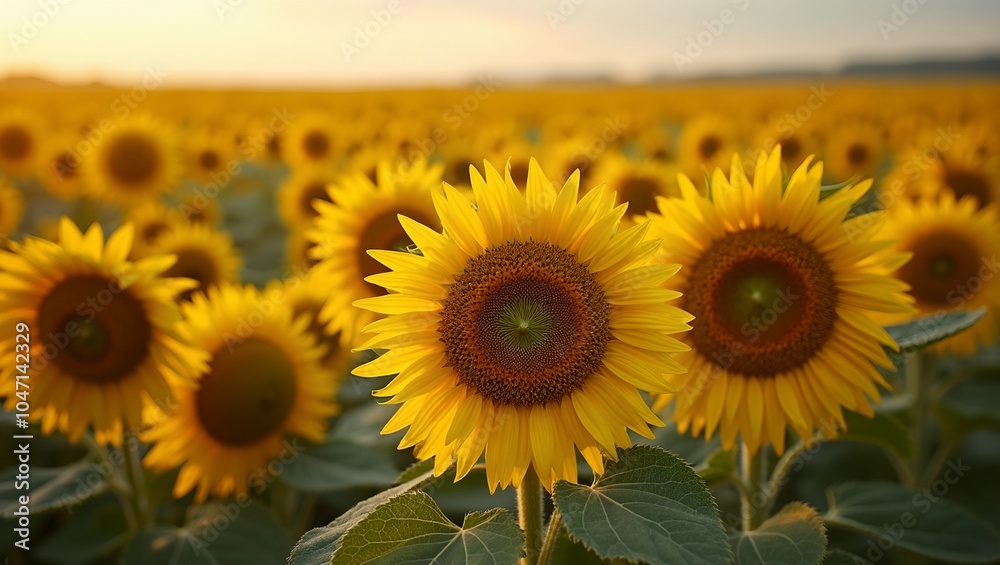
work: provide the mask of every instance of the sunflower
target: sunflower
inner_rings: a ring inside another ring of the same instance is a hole
[[[1,178],[0,179],[0,242],[4,242],[17,232],[20,225],[22,215],[24,208],[21,193],[15,188]]]
[[[867,122],[848,122],[833,129],[827,138],[823,154],[827,168],[827,173],[830,179],[838,183],[852,178],[869,177],[876,173],[884,157],[885,151],[884,133],[880,127]]]
[[[173,132],[163,124],[149,117],[141,116],[115,122],[115,127],[95,144],[95,150],[83,158],[82,168],[85,180],[85,188],[97,199],[131,205],[153,198],[173,187],[180,180],[180,158]]]
[[[265,296],[282,296],[290,309],[294,320],[304,316],[308,323],[307,329],[318,347],[322,350],[321,364],[332,371],[338,388],[347,372],[348,363],[352,356],[350,349],[343,344],[340,332],[334,330],[321,322],[320,313],[329,295],[322,285],[317,283],[315,275],[307,273],[300,276],[293,275],[282,281],[271,281],[264,291]]]
[[[339,150],[335,123],[332,117],[323,113],[304,113],[289,124],[287,129],[282,138],[281,154],[284,160],[294,168],[305,166],[334,166],[342,154]]]
[[[197,286],[182,294],[179,298],[188,301],[197,290],[203,292],[215,285],[238,282],[241,265],[241,259],[228,234],[199,224],[177,224],[157,237],[145,253],[156,255],[164,254],[175,255],[177,262],[166,271],[165,276],[184,277],[197,281]]]
[[[929,315],[954,310],[969,310],[986,307],[986,315],[970,329],[932,346],[935,350],[971,355],[979,346],[988,346],[995,342],[1000,308],[1000,282],[997,278],[996,258],[1000,252],[1000,217],[995,206],[978,209],[976,199],[969,195],[958,200],[949,192],[945,192],[935,199],[923,199],[916,203],[901,198],[889,208],[883,230],[884,237],[897,241],[897,250],[914,255],[910,261],[898,269],[896,276],[911,287],[910,293],[916,300],[916,305],[922,314]]]
[[[227,170],[233,165],[236,158],[235,148],[231,136],[226,132],[201,130],[195,133],[187,139],[186,148],[186,169],[190,177],[195,180],[204,183],[214,182],[222,176],[229,176]]]
[[[327,186],[334,181],[335,175],[330,169],[321,167],[309,167],[293,171],[292,175],[278,188],[278,211],[286,226],[292,227],[309,224],[318,214],[313,205],[315,200],[331,201]]]
[[[715,115],[701,115],[688,120],[682,129],[678,143],[678,164],[683,172],[699,186],[703,185],[707,172],[724,165],[726,160],[736,150],[736,133],[730,119]]]
[[[132,224],[134,231],[134,237],[130,255],[131,260],[148,254],[150,247],[165,233],[170,232],[174,227],[184,223],[180,214],[176,209],[168,208],[157,200],[149,200],[129,209],[125,217],[126,221]]]
[[[549,175],[556,182],[562,183],[568,180],[578,170],[580,178],[579,182],[581,186],[592,186],[591,180],[599,152],[591,149],[591,140],[579,137],[574,137],[552,144],[544,159],[548,164]],[[599,144],[595,148],[603,147]]]
[[[445,233],[439,233],[402,214],[399,220],[421,253],[372,251],[392,272],[367,277],[393,293],[360,300],[355,305],[389,316],[365,328],[374,335],[364,347],[389,350],[379,358],[353,371],[364,378],[397,374],[390,384],[373,394],[401,407],[383,429],[383,434],[409,428],[398,447],[413,447],[418,460],[434,459],[435,473],[440,474],[457,458],[457,481],[466,475],[484,451],[489,488],[518,486],[530,466],[549,490],[556,479],[577,480],[576,448],[597,474],[604,471],[603,457],[616,457],[616,447],[631,445],[627,430],[652,438],[649,425],[663,425],[640,396],[639,389],[660,392],[672,390],[663,374],[684,372],[671,354],[688,348],[668,334],[689,330],[690,314],[666,303],[680,294],[660,287],[679,267],[649,264],[658,243],[642,242],[648,224],[616,232],[627,205],[615,206],[615,195],[595,189],[578,201],[579,174],[574,174],[558,192],[532,159],[524,193],[485,162],[486,179],[472,169],[471,180],[477,207],[449,184],[433,199]]]
[[[81,178],[80,163],[73,147],[78,140],[76,136],[65,134],[58,134],[53,136],[41,146],[36,164],[36,175],[47,191],[62,200],[69,201],[80,195],[82,185]]]
[[[354,300],[384,294],[380,287],[364,281],[365,277],[385,271],[382,265],[367,253],[372,249],[405,249],[413,243],[400,225],[397,216],[402,214],[426,224],[437,224],[431,194],[441,186],[439,176],[419,176],[421,169],[414,167],[404,170],[401,164],[394,175],[382,175],[377,186],[360,172],[344,176],[329,188],[333,203],[314,201],[319,214],[314,228],[306,234],[315,245],[312,251],[313,257],[320,260],[314,267],[327,289],[334,289],[321,316],[337,331],[343,331],[345,344],[358,345],[360,330],[377,317],[375,313],[353,308],[351,304]],[[426,178],[428,182],[409,182],[413,177]]]
[[[631,160],[618,153],[606,157],[599,162],[594,176],[608,183],[608,188],[617,193],[620,202],[628,202],[628,214],[623,220],[623,226],[628,227],[645,219],[645,214],[657,211],[656,196],[674,197],[679,195],[676,180],[677,172],[675,167],[653,160]]]
[[[1000,157],[981,157],[970,142],[963,143],[961,138],[954,146],[941,153],[931,162],[928,173],[923,174],[915,185],[918,195],[932,197],[944,192],[951,192],[958,201],[966,196],[974,198],[980,207],[993,203],[1000,205]]]
[[[316,443],[323,439],[327,419],[336,413],[334,379],[320,363],[322,353],[307,331],[308,321],[303,317],[293,321],[289,308],[279,300],[269,299],[254,288],[223,285],[198,294],[182,307],[184,320],[177,326],[180,334],[209,353],[208,365],[196,375],[196,384],[175,386],[176,404],[167,415],[153,410],[146,416],[153,424],[141,437],[153,445],[143,460],[146,467],[160,471],[181,467],[172,493],[179,498],[196,488],[195,502],[203,502],[210,494],[221,498],[248,494],[248,482],[267,469],[268,462],[281,455],[291,435]]]
[[[189,195],[181,197],[178,203],[176,209],[184,221],[205,226],[210,228],[217,227],[220,223],[222,219],[222,212],[216,198],[209,198],[204,194],[194,189]]]
[[[39,126],[36,118],[18,109],[11,109],[0,113],[0,172],[5,172],[12,175],[22,175],[33,171],[40,143]]]
[[[15,322],[26,322],[32,330],[31,357],[32,420],[41,420],[43,433],[62,431],[75,443],[90,425],[99,442],[119,444],[124,429],[139,427],[143,399],[149,399],[163,405],[171,400],[170,383],[191,379],[204,362],[204,354],[181,339],[173,327],[180,317],[173,297],[192,286],[190,280],[163,278],[163,273],[173,262],[173,257],[153,256],[134,263],[126,260],[133,235],[130,225],[120,229],[105,242],[100,226],[94,223],[84,234],[67,218],[61,219],[58,244],[32,237],[22,244],[15,244],[12,252],[0,252],[0,341],[3,345],[2,389],[10,411],[15,404]]]
[[[693,329],[684,339],[693,349],[677,358],[691,372],[671,378],[679,392],[659,397],[658,408],[674,398],[673,417],[681,431],[710,438],[718,428],[724,448],[732,448],[738,432],[752,453],[769,442],[781,454],[788,424],[808,443],[816,426],[831,436],[844,424],[842,407],[872,416],[870,400],[880,400],[878,385],[889,387],[874,365],[894,368],[882,347],[896,348],[894,341],[871,316],[912,311],[903,284],[890,275],[908,256],[890,250],[891,242],[873,239],[873,216],[863,215],[844,221],[852,206],[871,188],[871,180],[855,184],[819,200],[823,166],[806,159],[783,188],[779,147],[759,158],[752,186],[737,155],[733,157],[729,179],[717,168],[711,179],[711,200],[699,194],[690,180],[680,177],[681,199],[659,199],[660,215],[653,217],[652,236],[663,238],[659,260],[682,264],[681,275],[669,281],[669,286],[684,293],[681,306],[695,315]]]

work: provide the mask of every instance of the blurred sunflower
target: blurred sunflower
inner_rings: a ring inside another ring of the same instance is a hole
[[[836,126],[828,132],[823,154],[829,178],[836,182],[844,181],[853,178],[871,177],[876,173],[884,157],[885,149],[884,133],[880,127],[867,122],[855,121]]]
[[[146,416],[153,424],[141,437],[153,444],[143,461],[148,468],[162,471],[181,467],[172,494],[179,498],[196,488],[195,502],[202,502],[210,495],[221,498],[248,494],[248,482],[267,467],[269,461],[281,455],[290,436],[300,437],[312,442],[322,442],[327,419],[336,413],[334,379],[320,363],[322,352],[307,331],[308,321],[303,317],[293,321],[290,310],[280,301],[269,301],[254,288],[225,285],[209,289],[207,295],[197,294],[183,306],[183,318],[177,332],[209,353],[208,365],[197,374],[195,384],[175,386],[176,404],[168,414],[153,410]],[[260,320],[254,325],[246,320]]]
[[[217,199],[209,198],[204,194],[198,191],[192,191],[192,193],[181,198],[177,205],[177,210],[184,221],[195,224],[199,224],[211,228],[218,227],[222,219],[222,212]]]
[[[730,120],[722,116],[712,115],[701,115],[690,119],[684,123],[678,143],[678,164],[682,172],[692,179],[697,186],[703,186],[705,176],[717,167],[723,166],[737,148],[737,138],[735,129]]]
[[[310,167],[295,170],[279,188],[277,195],[279,213],[286,226],[293,227],[307,225],[319,214],[313,205],[315,200],[331,201],[327,186],[334,182],[335,175],[330,169],[318,167]]]
[[[312,337],[318,348],[322,350],[321,365],[333,371],[331,375],[336,379],[335,386],[339,387],[347,373],[348,363],[353,356],[349,348],[344,347],[339,333],[321,322],[320,313],[327,300],[329,292],[322,285],[317,283],[315,275],[307,274],[300,276],[294,276],[282,281],[272,281],[264,291],[265,297],[274,296],[282,296],[290,309],[293,321],[303,317],[308,321],[307,331]]]
[[[574,172],[579,171],[579,185],[586,190],[594,186],[591,179],[594,178],[594,168],[599,156],[598,152],[590,150],[590,139],[574,137],[550,145],[545,157],[548,169],[548,176],[558,183],[565,183]]]
[[[179,181],[181,172],[180,157],[174,132],[158,121],[146,116],[124,119],[117,123],[116,127],[95,144],[95,150],[84,157],[82,165],[85,181],[85,188],[94,198],[126,205],[132,205],[153,198],[170,189]]]
[[[996,276],[996,258],[1000,252],[1000,216],[994,206],[978,209],[976,199],[968,195],[957,201],[950,192],[943,192],[938,199],[923,199],[916,204],[901,198],[889,208],[882,235],[897,242],[898,251],[912,254],[912,259],[896,271],[896,276],[911,287],[910,291],[921,314],[928,315],[954,310],[969,310],[986,307],[986,315],[970,329],[932,346],[938,351],[971,354],[979,347],[995,343],[1000,309],[1000,281]]]
[[[134,231],[134,237],[130,254],[131,259],[142,257],[149,254],[149,250],[159,237],[171,230],[176,226],[183,224],[183,220],[178,211],[167,207],[157,200],[150,200],[130,208],[126,214],[125,218],[127,222],[132,224]]]
[[[173,297],[192,286],[189,280],[163,278],[164,271],[175,261],[172,257],[154,256],[133,263],[126,260],[132,240],[131,226],[121,228],[105,242],[100,226],[94,223],[84,234],[66,217],[59,226],[59,244],[36,238],[15,245],[12,252],[0,252],[0,341],[3,353],[2,386],[8,409],[14,409],[15,322],[27,321],[38,341],[32,341],[31,419],[42,423],[43,434],[61,430],[75,443],[90,425],[100,443],[119,444],[124,429],[136,429],[141,423],[141,409],[145,398],[165,406],[172,397],[169,384],[190,379],[205,363],[204,353],[188,344],[174,330],[180,316]]]
[[[333,203],[315,201],[319,213],[314,228],[306,234],[314,244],[313,257],[320,260],[314,268],[326,288],[338,290],[331,293],[321,316],[337,331],[341,331],[347,345],[358,345],[361,330],[378,316],[374,313],[350,306],[354,300],[384,294],[383,289],[365,280],[368,276],[383,272],[385,268],[368,254],[368,250],[404,250],[413,243],[396,217],[401,214],[426,224],[437,224],[431,193],[440,189],[440,176],[423,174],[419,167],[411,167],[406,170],[398,169],[391,179],[384,174],[377,186],[361,173],[342,176],[330,189]]]
[[[911,313],[903,284],[889,275],[907,259],[906,254],[890,251],[890,241],[873,240],[872,217],[864,215],[844,221],[853,204],[870,189],[871,180],[853,185],[819,200],[823,166],[806,159],[783,188],[779,147],[759,158],[752,186],[746,178],[738,156],[734,156],[729,179],[717,168],[711,179],[712,200],[700,195],[687,177],[680,178],[681,199],[659,199],[661,216],[653,216],[652,236],[662,238],[660,260],[682,265],[681,274],[668,282],[669,286],[684,293],[681,307],[695,315],[692,331],[683,339],[693,350],[677,357],[690,373],[670,378],[679,392],[659,397],[657,407],[675,399],[673,417],[681,431],[710,438],[718,428],[724,448],[732,448],[738,432],[751,453],[770,442],[779,454],[784,450],[786,426],[790,426],[808,443],[816,427],[832,436],[843,423],[842,407],[872,416],[870,400],[880,400],[878,386],[889,387],[874,365],[893,369],[883,348],[897,345],[872,317],[881,313]]]
[[[919,196],[933,197],[943,192],[949,192],[953,194],[956,201],[968,196],[976,200],[980,207],[993,203],[1000,205],[1000,157],[983,158],[969,145],[960,141],[955,146],[941,153],[931,162],[928,173],[921,176],[919,181],[915,184]]]
[[[0,172],[5,172],[13,176],[17,176],[33,172],[41,138],[40,132],[41,128],[37,118],[26,112],[19,109],[7,109],[0,113]]]
[[[0,242],[4,242],[17,232],[20,225],[22,215],[24,210],[23,199],[19,191],[1,178],[0,179]],[[4,267],[0,264],[0,271]]]
[[[199,291],[204,292],[209,288],[226,283],[238,283],[241,260],[229,234],[198,224],[175,224],[168,230],[157,236],[147,249],[146,253],[153,255],[169,254],[177,256],[177,261],[166,271],[165,276],[176,277],[185,277],[197,281],[198,285],[179,296],[179,300],[189,300],[193,294]]]
[[[36,162],[36,175],[46,190],[50,193],[64,201],[72,200],[80,195],[82,184],[81,177],[80,164],[73,148],[78,139],[76,135],[64,134],[55,134],[43,144],[39,151],[39,156]]]
[[[631,445],[628,429],[651,438],[650,425],[661,425],[638,391],[669,392],[665,374],[685,371],[670,355],[688,348],[668,335],[688,330],[689,314],[666,303],[680,294],[660,287],[679,267],[647,264],[656,251],[656,242],[642,242],[647,223],[616,234],[627,205],[615,206],[613,194],[592,190],[580,200],[577,173],[558,192],[532,159],[524,193],[485,162],[486,179],[473,170],[471,180],[477,207],[449,184],[433,198],[444,229],[442,234],[404,215],[399,218],[421,254],[373,250],[372,254],[393,271],[366,278],[393,292],[355,302],[359,306],[388,316],[365,328],[375,335],[363,347],[389,350],[379,358],[354,370],[356,376],[397,375],[389,385],[373,394],[401,407],[384,427],[383,434],[409,427],[398,448],[412,447],[418,460],[434,458],[435,472],[440,475],[457,457],[457,481],[465,476],[484,452],[490,490],[518,484],[531,467],[548,489],[558,479],[577,481],[576,449],[598,474],[604,471],[604,457],[616,457],[616,447]]]
[[[324,113],[304,113],[289,124],[282,138],[281,154],[285,162],[295,168],[303,166],[335,166],[341,154],[338,150],[338,141],[336,124],[332,117]]]
[[[618,153],[602,158],[595,171],[595,178],[608,183],[607,188],[617,193],[618,202],[628,202],[628,212],[623,220],[623,226],[627,227],[644,220],[646,213],[657,212],[656,196],[675,197],[680,195],[676,180],[677,176],[676,168],[658,161],[629,159]]]
[[[218,131],[201,130],[189,136],[186,141],[186,170],[191,179],[204,183],[214,182],[224,174],[228,176],[227,170],[233,163],[236,157],[235,149],[231,136],[228,132]]]

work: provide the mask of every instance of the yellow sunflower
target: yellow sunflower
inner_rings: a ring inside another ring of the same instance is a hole
[[[997,258],[1000,253],[1000,217],[995,206],[978,209],[976,199],[968,195],[957,201],[950,192],[945,192],[935,199],[923,199],[915,204],[902,198],[889,208],[883,230],[884,237],[897,241],[897,250],[914,255],[910,261],[898,269],[896,276],[911,287],[910,293],[916,300],[916,305],[922,314],[929,315],[955,310],[969,310],[986,307],[986,315],[970,329],[932,346],[938,351],[971,354],[979,347],[995,343],[1000,309],[1000,280],[997,276]]]
[[[54,136],[45,142],[39,151],[39,157],[36,163],[36,175],[46,190],[61,199],[67,201],[72,200],[81,194],[82,183],[80,165],[74,147],[78,140],[77,136],[66,134]]]
[[[264,291],[265,296],[281,296],[290,309],[294,320],[304,316],[308,323],[307,329],[318,347],[322,350],[321,364],[332,371],[332,375],[336,380],[335,386],[338,388],[346,375],[349,361],[353,356],[349,348],[344,346],[339,333],[321,322],[320,313],[327,300],[329,292],[316,279],[315,275],[307,273],[300,276],[294,275],[283,281],[271,281]]]
[[[675,197],[680,195],[677,185],[677,171],[675,167],[653,160],[631,160],[617,152],[602,159],[595,170],[595,176],[608,184],[608,188],[617,193],[619,201],[628,203],[628,213],[623,220],[623,226],[628,227],[645,219],[646,214],[657,211],[656,196]]]
[[[202,130],[191,135],[186,141],[186,169],[189,176],[194,180],[205,183],[215,182],[217,178],[231,175],[226,171],[235,164],[236,154],[231,135],[227,132]]]
[[[149,250],[159,237],[170,231],[176,226],[183,224],[183,219],[178,211],[167,207],[157,200],[150,200],[128,209],[124,219],[134,227],[134,237],[130,254],[131,259],[142,257],[149,254]]]
[[[885,146],[884,131],[874,124],[859,121],[846,123],[833,128],[828,135],[823,153],[829,178],[836,182],[841,182],[857,177],[869,177],[875,174],[885,155]]]
[[[931,162],[928,172],[921,176],[915,187],[920,196],[935,196],[943,192],[951,192],[958,201],[966,196],[974,198],[981,207],[993,203],[1000,205],[1000,156],[986,157],[980,156],[970,143],[963,143],[960,138],[956,145],[941,153]]]
[[[5,172],[14,176],[25,174],[33,171],[40,144],[39,124],[37,118],[19,109],[10,109],[0,113],[0,172]]]
[[[0,244],[17,232],[20,225],[22,215],[24,210],[23,199],[19,191],[1,178],[0,179]],[[0,270],[2,270],[2,265],[0,265]]]
[[[279,187],[277,196],[279,213],[286,226],[295,227],[309,224],[318,214],[313,204],[315,200],[331,201],[327,186],[334,182],[335,176],[331,169],[323,167],[309,167],[295,170],[283,184]]]
[[[308,322],[304,317],[293,321],[290,310],[279,300],[271,300],[253,288],[225,285],[209,289],[207,295],[197,294],[183,306],[183,318],[177,332],[209,353],[208,365],[197,374],[195,384],[175,386],[176,404],[167,415],[152,410],[146,417],[153,423],[141,438],[153,444],[143,461],[147,467],[162,471],[181,467],[172,493],[179,498],[196,488],[195,501],[204,501],[210,494],[221,498],[248,494],[248,483],[266,471],[269,462],[282,454],[292,435],[315,443],[323,440],[327,419],[336,413],[334,379],[320,363],[322,353],[307,331]]]
[[[685,122],[679,138],[677,151],[679,168],[699,186],[703,186],[706,173],[725,164],[727,159],[736,151],[737,144],[735,128],[727,117],[715,115],[699,115]]]
[[[579,174],[574,174],[558,192],[532,159],[524,193],[485,162],[486,179],[473,170],[471,180],[477,207],[449,184],[433,200],[444,228],[442,234],[402,214],[399,219],[420,253],[371,251],[391,272],[367,277],[393,293],[357,301],[356,305],[388,316],[365,328],[374,335],[364,347],[389,350],[379,358],[354,370],[362,378],[397,374],[390,384],[373,394],[401,407],[383,429],[383,434],[409,428],[398,447],[412,447],[418,460],[433,458],[438,475],[457,459],[457,481],[465,476],[484,452],[489,488],[517,486],[531,467],[548,489],[558,479],[577,481],[576,449],[598,474],[604,471],[604,457],[615,457],[617,447],[631,445],[628,429],[651,438],[650,425],[662,425],[638,391],[668,392],[671,388],[663,374],[684,372],[671,355],[688,348],[668,334],[689,330],[690,314],[667,303],[680,295],[661,286],[678,270],[676,265],[649,265],[658,243],[642,241],[648,224],[617,232],[627,205],[615,206],[615,195],[595,189],[579,200]]]
[[[196,190],[195,189],[192,193],[182,197],[178,203],[176,208],[182,218],[187,222],[204,225],[211,228],[218,227],[222,219],[222,211],[217,199],[213,198],[208,198],[206,194]]]
[[[198,283],[195,287],[180,295],[180,300],[189,300],[193,293],[226,283],[234,283],[239,281],[239,273],[242,262],[229,234],[198,224],[176,224],[158,236],[148,247],[145,253],[155,255],[169,254],[177,257],[177,262],[166,271],[165,276],[193,278]]]
[[[179,150],[173,131],[151,117],[141,116],[115,122],[115,127],[96,142],[92,152],[83,157],[82,169],[84,174],[86,190],[97,199],[129,205],[153,198],[170,189],[179,181],[181,171]]]
[[[281,153],[284,160],[294,168],[305,166],[333,166],[343,154],[339,149],[336,124],[332,117],[324,113],[312,112],[314,113],[304,113],[289,124],[281,139]]]
[[[699,194],[690,180],[680,177],[681,199],[659,199],[661,216],[653,216],[652,236],[662,238],[660,261],[682,264],[681,274],[669,281],[669,287],[684,292],[681,307],[695,315],[692,331],[683,338],[693,349],[677,358],[690,372],[671,379],[679,391],[659,398],[658,408],[674,398],[673,416],[680,430],[711,438],[718,428],[725,448],[732,448],[738,432],[751,452],[770,442],[779,454],[784,448],[787,425],[809,442],[816,427],[833,436],[844,423],[842,407],[872,416],[870,400],[880,400],[878,386],[889,387],[874,365],[893,368],[883,348],[897,345],[872,317],[885,313],[911,313],[904,285],[890,275],[908,256],[890,250],[891,242],[873,239],[873,216],[863,215],[844,220],[853,204],[871,188],[871,180],[855,184],[819,200],[823,166],[806,159],[783,188],[779,147],[758,159],[753,185],[749,184],[738,156],[734,155],[729,178],[718,168],[711,178],[711,200]]]
[[[321,316],[337,331],[341,331],[346,344],[358,346],[361,329],[377,317],[375,313],[351,307],[351,303],[358,299],[384,294],[382,288],[364,281],[365,277],[385,271],[384,267],[367,253],[372,249],[406,249],[413,242],[400,225],[397,216],[402,214],[426,224],[437,224],[431,193],[440,189],[440,178],[432,176],[433,182],[409,182],[398,179],[408,177],[408,171],[398,170],[391,178],[383,174],[378,185],[373,184],[365,175],[358,173],[344,176],[329,189],[333,203],[314,201],[319,214],[315,222],[315,228],[306,234],[315,245],[312,256],[321,261],[313,267],[327,289],[333,289]],[[409,174],[419,174],[420,168],[409,168]]]
[[[172,399],[169,384],[191,379],[204,362],[204,354],[184,341],[174,330],[180,315],[173,297],[192,286],[192,281],[162,277],[175,258],[155,255],[134,263],[126,260],[133,235],[131,226],[121,228],[105,242],[100,226],[94,223],[84,234],[66,217],[59,226],[59,244],[31,237],[24,244],[15,244],[12,252],[0,252],[0,336],[2,367],[2,388],[9,411],[17,400],[15,377],[15,323],[24,321],[31,329],[31,420],[41,421],[44,434],[58,430],[67,434],[71,442],[77,442],[89,425],[100,442],[119,444],[124,429],[136,429],[141,423],[141,409],[144,398],[164,405]]]

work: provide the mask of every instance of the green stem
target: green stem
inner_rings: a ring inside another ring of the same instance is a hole
[[[923,447],[925,440],[927,404],[928,404],[927,389],[923,373],[924,369],[924,360],[923,353],[918,350],[906,361],[906,371],[907,393],[912,400],[913,406],[914,425],[911,431],[911,439],[912,453],[909,472],[906,477],[906,487],[915,488],[922,474],[924,457]]]
[[[130,500],[133,506],[137,524],[140,528],[150,524],[149,507],[145,489],[143,473],[138,453],[138,440],[131,432],[124,432],[121,451],[124,459],[123,464],[130,487]]]
[[[766,514],[760,506],[765,501],[767,496],[765,492],[766,484],[764,480],[762,466],[762,448],[752,455],[748,446],[744,443],[742,448],[741,465],[741,473],[746,489],[741,495],[742,522],[744,531],[751,531],[762,523]]]
[[[525,559],[522,561],[528,565],[534,565],[538,563],[542,538],[542,489],[541,484],[533,469],[529,468],[517,491],[519,523],[525,537]]]
[[[759,511],[764,518],[770,515],[780,489],[784,486],[784,480],[791,468],[793,462],[810,448],[823,440],[822,435],[817,435],[811,444],[807,445],[804,441],[799,441],[790,449],[786,451],[777,463],[766,486],[764,502]]]
[[[948,458],[955,447],[954,443],[948,439],[942,439],[924,469],[917,484],[920,487],[927,487],[933,482],[947,462]]]
[[[131,489],[120,481],[117,475],[114,471],[115,467],[112,463],[106,449],[97,443],[89,431],[83,435],[82,440],[90,453],[101,465],[101,469],[106,469],[110,472],[105,478],[105,482],[118,499],[123,512],[129,532],[134,532],[138,530],[137,520],[131,500]]]
[[[550,563],[556,540],[560,532],[562,519],[560,514],[557,509],[551,517],[543,544],[537,561],[538,565],[547,565]]]

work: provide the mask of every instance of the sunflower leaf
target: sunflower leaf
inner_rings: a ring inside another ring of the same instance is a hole
[[[313,529],[306,533],[293,548],[289,561],[290,565],[325,565],[329,563],[333,554],[338,548],[345,534],[356,525],[380,506],[392,498],[406,493],[424,488],[435,482],[432,468],[423,473],[357,504],[328,525]]]
[[[849,528],[876,538],[868,542],[872,551],[879,550],[874,558],[880,558],[883,552],[895,546],[945,561],[968,563],[991,562],[1000,558],[1000,535],[994,529],[966,510],[943,499],[933,492],[947,491],[948,487],[958,481],[967,468],[958,460],[948,462],[950,467],[940,480],[940,488],[915,492],[893,483],[847,483],[828,490],[829,508],[822,518],[826,524]]]
[[[886,410],[882,405],[875,409],[873,418],[868,418],[860,414],[849,411],[845,413],[846,432],[836,439],[841,440],[851,440],[860,441],[876,445],[893,451],[906,460],[912,456],[912,445],[910,434],[912,419],[912,413],[908,410],[898,410],[892,411]]]
[[[822,561],[826,546],[825,527],[814,509],[802,503],[794,502],[784,507],[781,511],[767,520],[758,528],[749,532],[734,532],[729,538],[735,558],[735,562],[739,565],[813,564],[817,565]]]
[[[126,565],[222,565],[250,563],[282,563],[288,554],[291,541],[269,509],[244,498],[235,501],[221,502],[207,505],[189,522],[180,528],[160,524],[147,527],[139,531],[126,546],[121,561]]]
[[[839,549],[833,549],[827,553],[826,557],[823,562],[824,565],[855,565],[859,563],[864,563],[867,561],[858,556]]]
[[[383,449],[368,447],[328,433],[323,444],[307,446],[292,462],[285,466],[281,475],[282,480],[302,491],[309,492],[326,492],[362,486],[384,487],[393,484],[398,473],[390,453]]]
[[[726,562],[731,559],[726,532],[717,515],[717,510],[710,493],[692,468],[675,456],[655,447],[641,445],[626,450],[618,449],[618,461],[609,463],[605,472],[592,487],[562,481],[555,483],[553,495],[554,502],[570,535],[603,558],[620,558],[654,564],[679,562],[712,564]]]
[[[30,493],[19,486],[27,487],[29,483],[16,477],[21,474],[16,466],[6,469],[0,476],[0,517],[12,519],[22,506],[19,500],[21,495],[30,494],[30,512],[35,514],[57,509],[75,506],[104,491],[107,487],[104,470],[86,459],[65,466],[53,468],[30,468]]]
[[[958,333],[972,326],[985,314],[985,309],[981,308],[973,311],[955,311],[943,312],[918,318],[902,324],[886,326],[885,329],[900,347],[900,354],[926,347]]]
[[[429,495],[422,492],[411,492],[396,497],[381,505],[349,530],[343,537],[331,560],[332,564],[421,562],[517,564],[522,554],[523,535],[514,518],[507,510],[499,508],[484,512],[467,513],[463,526],[459,527],[448,520]]]
[[[993,375],[984,375],[960,382],[947,391],[935,407],[936,418],[946,436],[958,442],[968,433],[979,428],[1000,429],[1000,408],[995,400],[1000,397],[1000,381]]]

